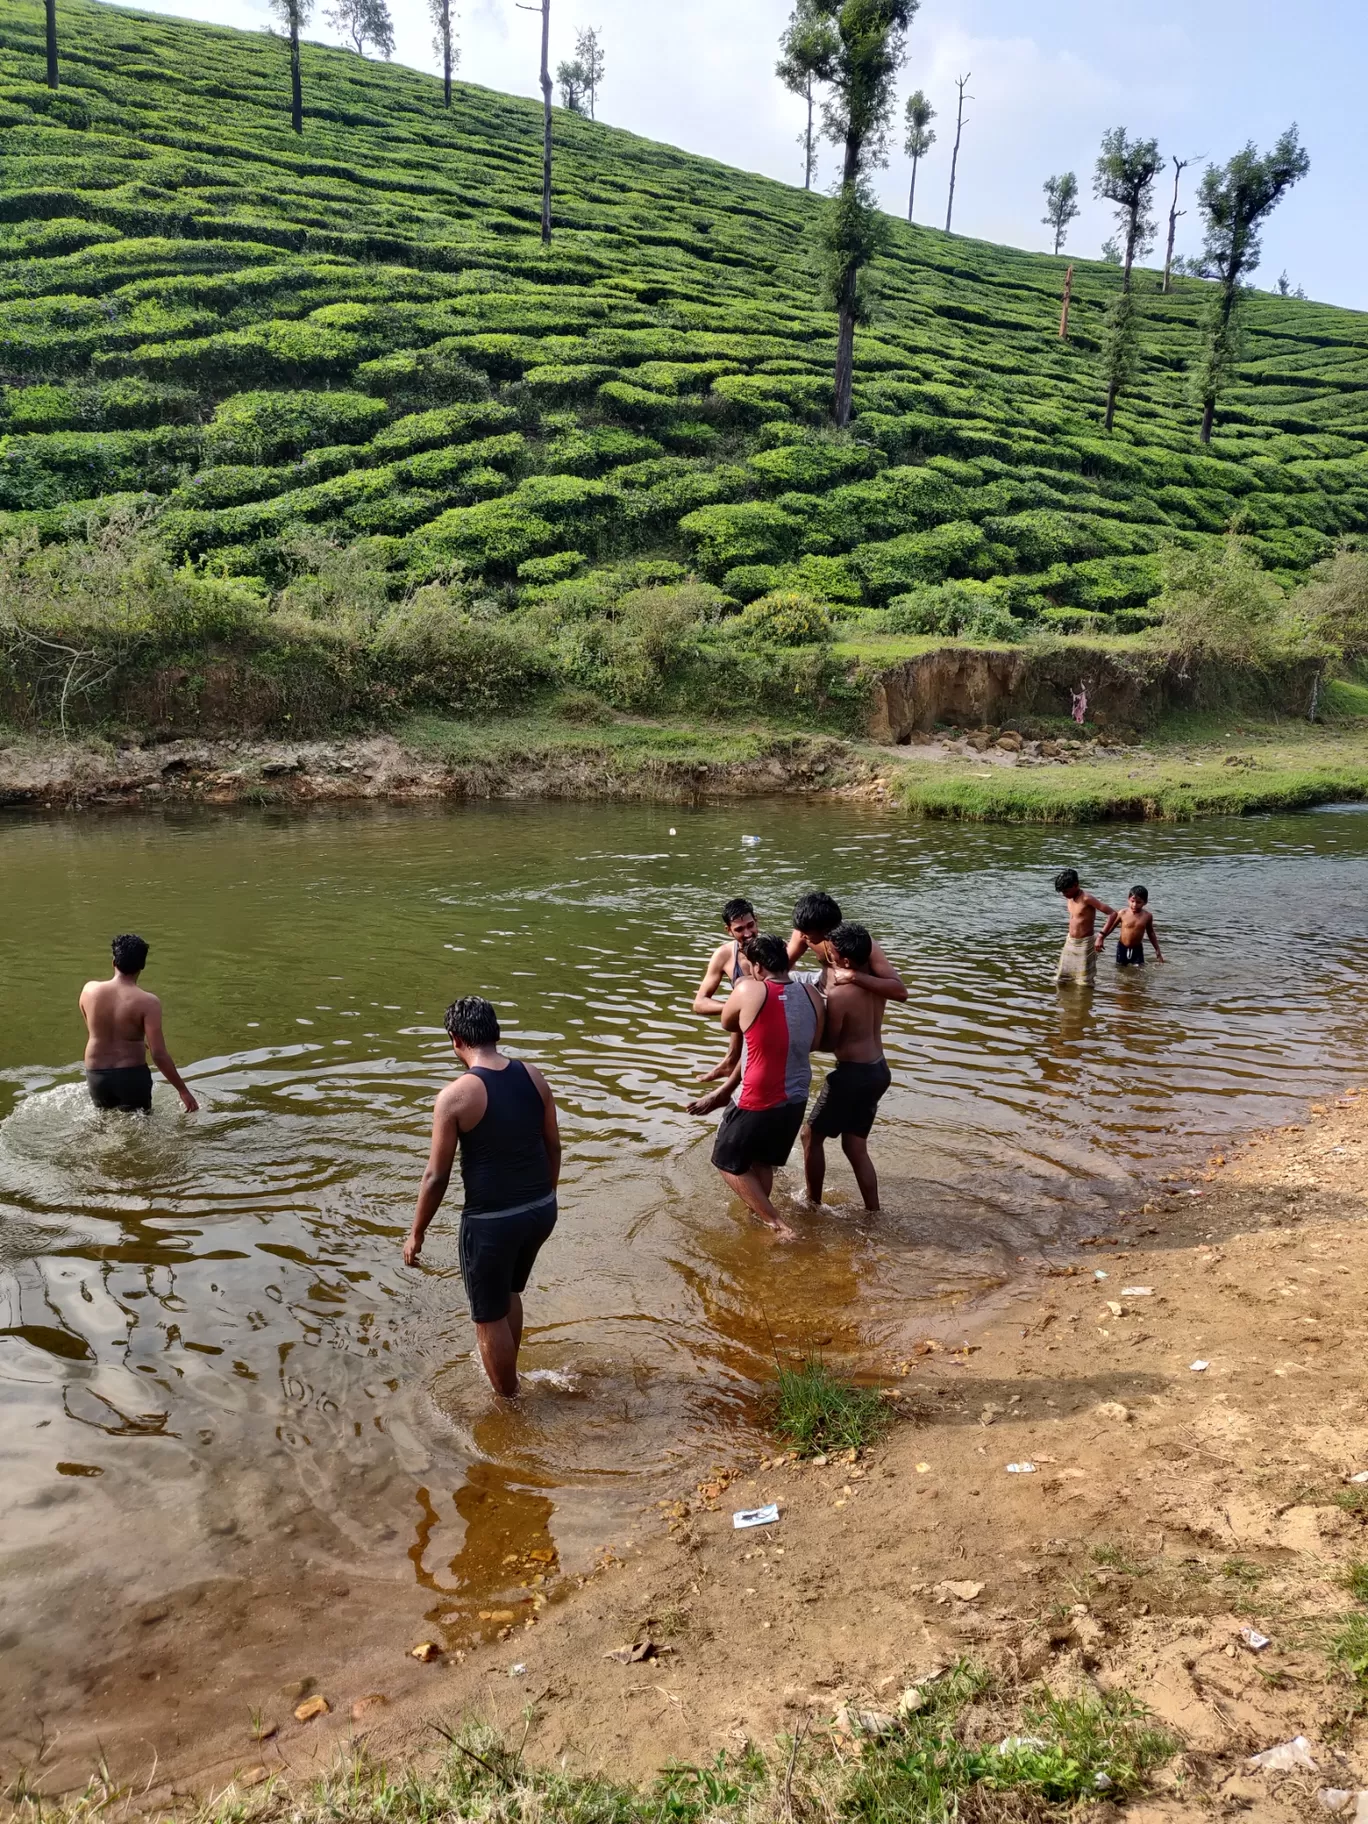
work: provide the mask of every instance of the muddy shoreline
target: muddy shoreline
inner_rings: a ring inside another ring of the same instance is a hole
[[[1185,1748],[1144,1817],[1169,1819],[1253,1807],[1260,1818],[1300,1818],[1312,1787],[1368,1785],[1368,1731],[1329,1646],[1352,1603],[1339,1581],[1346,1564],[1368,1553],[1368,1508],[1350,1478],[1368,1464],[1360,1319],[1368,1266],[1368,1097],[1353,1090],[1294,1127],[1225,1148],[1203,1173],[1173,1175],[1101,1235],[1034,1265],[970,1322],[950,1320],[888,1371],[900,1423],[864,1457],[815,1465],[743,1456],[642,1514],[631,1536],[606,1541],[587,1576],[530,1559],[515,1571],[525,1593],[512,1613],[491,1613],[482,1642],[444,1642],[406,1591],[292,1562],[291,1541],[266,1550],[250,1579],[207,1581],[136,1613],[92,1615],[88,1664],[55,1667],[44,1700],[6,1729],[2,1754],[50,1794],[82,1785],[102,1750],[116,1774],[160,1805],[240,1779],[304,1780],[358,1740],[389,1760],[421,1760],[436,1747],[430,1719],[475,1714],[523,1732],[532,1757],[645,1778],[669,1759],[704,1760],[747,1739],[769,1740],[966,1653],[1027,1684],[1124,1686],[1176,1732]],[[1281,1784],[1245,1768],[1246,1756],[1300,1732],[1310,1738],[1320,1774]],[[778,1527],[734,1533],[730,1511],[774,1499],[782,1509]],[[626,1666],[604,1656],[643,1639],[661,1653]],[[327,1699],[327,1714],[297,1723],[293,1711],[310,1694]],[[430,1664],[410,1656],[424,1637],[444,1648]],[[1273,1642],[1255,1654],[1241,1631],[1252,1626]],[[255,1740],[251,1712],[275,1732]]]

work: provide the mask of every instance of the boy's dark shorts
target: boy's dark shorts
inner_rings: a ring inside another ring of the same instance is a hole
[[[814,1135],[824,1140],[846,1135],[867,1138],[873,1126],[879,1102],[891,1084],[891,1074],[885,1059],[866,1063],[838,1063],[827,1078],[813,1108],[809,1124]]]
[[[735,1103],[730,1104],[717,1130],[712,1155],[712,1163],[719,1170],[736,1175],[743,1175],[754,1165],[777,1167],[786,1164],[803,1122],[806,1098],[763,1110],[743,1110]]]
[[[480,1324],[495,1323],[508,1316],[513,1295],[524,1292],[539,1252],[553,1231],[557,1221],[557,1202],[554,1194],[529,1209],[508,1215],[462,1216],[459,1234],[460,1261],[473,1321]]]
[[[1143,936],[1138,944],[1128,945],[1118,940],[1116,947],[1115,959],[1118,967],[1131,966],[1143,966],[1145,961]]]

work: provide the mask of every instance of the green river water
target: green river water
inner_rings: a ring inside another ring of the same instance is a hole
[[[506,1585],[505,1558],[539,1546],[573,1569],[651,1503],[755,1436],[756,1398],[779,1350],[814,1348],[878,1372],[923,1334],[961,1334],[975,1303],[1033,1272],[1045,1251],[1099,1228],[1153,1176],[1230,1132],[1283,1119],[1362,1066],[1368,947],[1368,817],[1350,810],[1182,827],[1126,826],[1063,832],[918,823],[862,807],[783,801],[707,807],[542,805],[12,817],[0,824],[6,962],[0,1064],[0,1650],[17,1650],[92,1590],[131,1602],[203,1577],[248,1576],[264,1548],[288,1538],[296,1558],[404,1588],[452,1641],[480,1631],[479,1613]],[[826,1215],[796,1214],[800,1242],[780,1249],[733,1205],[707,1162],[712,1127],[681,1112],[721,1040],[688,1010],[728,894],[749,893],[768,928],[785,931],[795,896],[823,885],[882,939],[913,991],[887,1022],[894,1083],[873,1139],[887,1209],[866,1219],[835,1148]],[[529,1391],[516,1409],[497,1409],[474,1364],[455,1248],[457,1193],[416,1271],[400,1263],[436,1090],[454,1068],[440,1023],[447,1000],[474,990],[497,1002],[510,1049],[540,1063],[558,1092],[567,1152],[560,1225],[527,1292]],[[190,1119],[160,1084],[151,1120],[94,1114],[80,1079],[79,986],[107,969],[109,935],[127,928],[148,936],[171,1047],[204,1106]],[[1050,877],[1068,861],[1113,904],[1144,879],[1172,962],[1062,993],[1050,981],[1064,926]]]

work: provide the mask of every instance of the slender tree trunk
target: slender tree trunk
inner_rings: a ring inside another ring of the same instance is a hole
[[[1074,271],[1072,263],[1066,271],[1064,283],[1059,338],[1066,341],[1069,336],[1069,321]]]
[[[1203,445],[1208,445],[1211,438],[1214,423],[1215,399],[1209,397],[1205,402],[1200,436],[1200,440]]]
[[[919,155],[913,155],[912,170],[908,209],[908,222],[912,225],[915,197],[915,193],[919,160]]]
[[[290,26],[291,78],[291,117],[293,130],[298,134],[302,134],[302,89],[298,13],[292,12]]]
[[[957,164],[961,141],[963,120],[964,92],[971,73],[967,73],[965,77],[957,80],[958,95],[957,126],[952,158],[946,222],[946,232],[951,233],[957,173]]]
[[[451,74],[452,68],[450,23],[448,18],[443,40],[443,69],[444,107],[449,110],[451,106]]]
[[[836,361],[833,412],[836,426],[842,430],[849,425],[852,408],[854,361],[854,342],[858,302],[859,265],[852,257],[842,275],[838,293],[838,344]],[[860,169],[863,146],[853,135],[846,138],[841,193],[846,196],[855,190]]]
[[[1231,321],[1236,306],[1240,276],[1239,266],[1235,265],[1233,270],[1228,270],[1223,276],[1223,292],[1219,317],[1214,335],[1224,344],[1229,334]],[[1214,426],[1214,416],[1217,400],[1214,386],[1205,399],[1200,439],[1203,445],[1209,444]],[[1217,377],[1218,371],[1213,365],[1213,380]]]
[[[49,88],[55,90],[59,87],[57,23],[56,16],[56,0],[46,0],[45,13],[46,45],[46,81]]]
[[[1170,293],[1172,288],[1172,270],[1176,238],[1177,223],[1180,213],[1177,206],[1182,167],[1179,163],[1175,171],[1174,194],[1170,213],[1162,291],[1166,294]]]
[[[1113,429],[1115,411],[1119,390],[1119,382],[1113,378],[1109,384],[1104,420],[1104,429],[1109,432]]]
[[[544,105],[543,181],[541,233],[543,244],[550,246],[552,236],[552,106],[553,88],[549,65],[550,0],[542,0],[541,81]]]
[[[805,154],[805,190],[811,190],[814,173],[814,110],[815,102],[813,80],[810,75],[807,82],[807,116]]]

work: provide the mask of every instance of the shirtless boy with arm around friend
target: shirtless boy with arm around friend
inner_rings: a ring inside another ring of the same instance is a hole
[[[1144,943],[1147,936],[1153,948],[1156,960],[1161,963],[1165,961],[1156,933],[1153,915],[1148,909],[1149,890],[1140,884],[1130,889],[1127,907],[1121,911],[1110,913],[1096,943],[1096,950],[1100,953],[1112,931],[1120,925],[1116,953],[1117,967],[1144,966]]]
[[[825,1176],[825,1140],[838,1138],[856,1178],[867,1212],[879,1210],[878,1178],[866,1145],[881,1099],[891,1085],[891,1076],[883,1051],[881,1028],[888,999],[864,986],[872,945],[868,931],[858,924],[842,923],[829,936],[826,946],[836,965],[828,974],[824,1047],[835,1052],[836,1064],[826,1080],[802,1132],[806,1190],[810,1203],[821,1205]]]
[[[1054,889],[1065,899],[1069,920],[1069,929],[1055,977],[1056,982],[1081,981],[1089,984],[1095,979],[1097,951],[1093,941],[1097,913],[1109,918],[1114,917],[1113,909],[1093,895],[1083,891],[1077,871],[1069,867],[1055,876]]]

